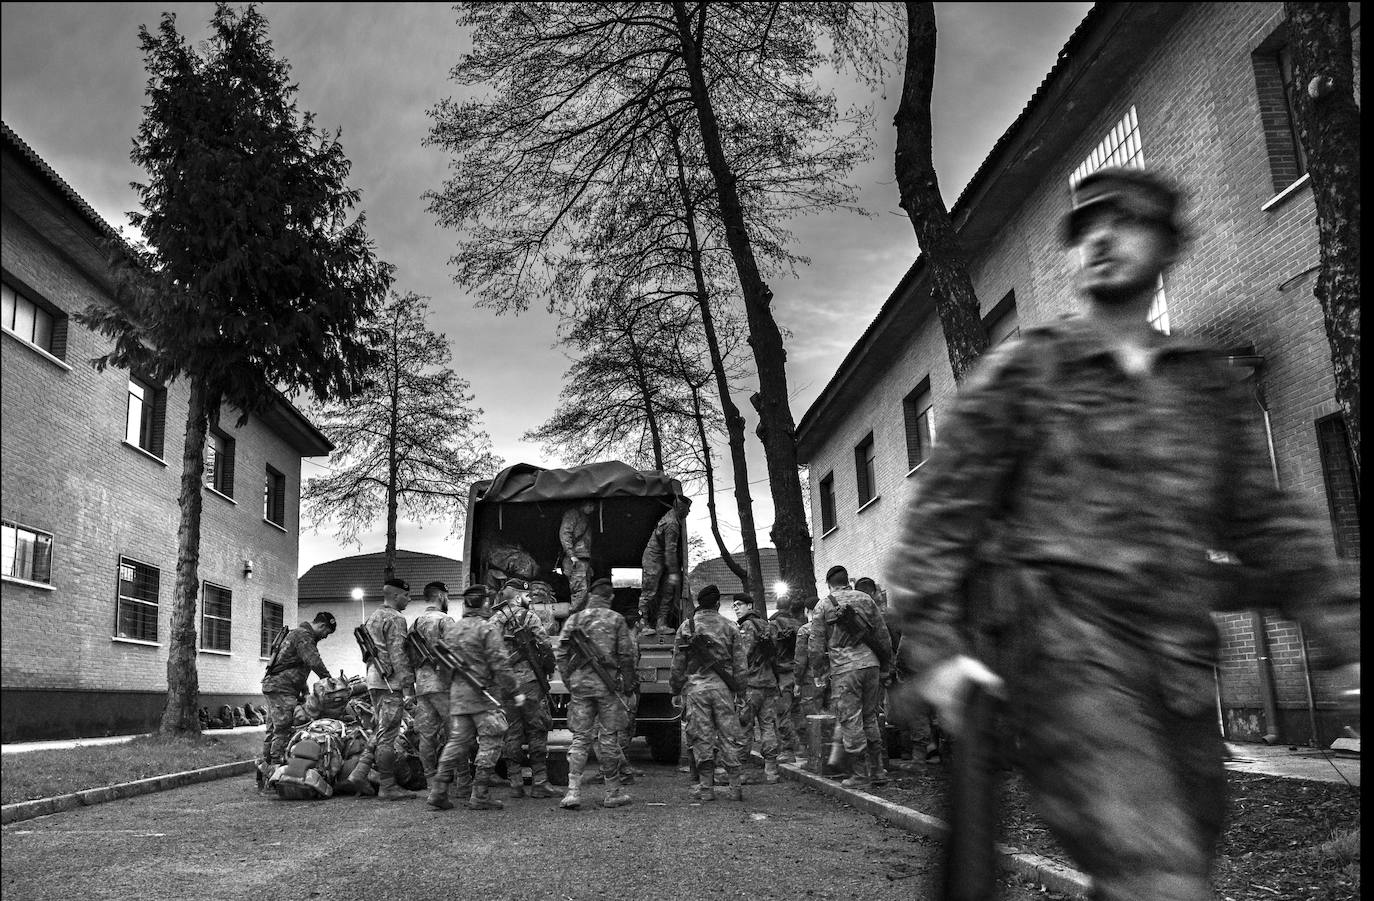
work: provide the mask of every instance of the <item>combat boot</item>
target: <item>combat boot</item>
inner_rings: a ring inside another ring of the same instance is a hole
[[[842,786],[849,788],[865,788],[871,785],[869,774],[869,764],[867,758],[860,758],[856,756],[852,760],[853,775],[841,782]]]
[[[465,808],[473,810],[480,810],[503,809],[505,805],[499,800],[493,799],[490,794],[490,784],[493,773],[489,770],[479,770],[474,780],[470,797],[464,803]]]
[[[531,784],[528,797],[536,799],[544,799],[556,797],[561,797],[561,794],[545,780]]]
[[[417,795],[400,787],[396,782],[394,771],[395,755],[391,749],[382,749],[377,754],[377,759],[380,787],[377,796],[380,800],[395,801],[414,799]]]
[[[514,760],[508,760],[507,765],[508,781],[512,798],[525,798],[525,792],[523,778],[519,764]]]
[[[450,785],[449,781],[436,776],[430,780],[430,788],[425,802],[428,808],[436,811],[449,810],[453,809],[455,805],[448,796]]]
[[[882,758],[882,747],[870,741],[867,752],[870,780],[873,785],[885,785],[889,779],[889,774],[883,765]]]
[[[765,760],[764,765],[764,775],[763,780],[764,784],[775,784],[780,781],[779,762],[775,759],[771,760]]]
[[[712,761],[708,760],[697,767],[698,779],[690,794],[691,800],[703,802],[716,801],[714,790],[714,766]]]
[[[738,775],[734,775],[729,778],[729,800],[743,802],[744,800],[741,777]]]
[[[365,755],[355,767],[346,780],[354,789],[357,797],[371,797],[376,796],[377,792],[370,782],[369,776],[372,766],[372,760]]]
[[[602,807],[613,808],[625,806],[632,803],[632,799],[617,782],[616,778],[608,779],[604,797],[600,803]]]
[[[655,630],[660,644],[671,640],[675,632],[669,624],[666,612],[663,612],[658,618]]]
[[[568,790],[564,795],[559,805],[561,809],[575,810],[579,809],[581,805],[580,794],[580,785],[581,773],[569,773],[569,785]]]

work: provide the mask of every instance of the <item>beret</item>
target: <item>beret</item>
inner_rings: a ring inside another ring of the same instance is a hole
[[[409,591],[409,584],[404,579],[396,578],[389,578],[384,581],[384,586],[394,587],[404,591]]]

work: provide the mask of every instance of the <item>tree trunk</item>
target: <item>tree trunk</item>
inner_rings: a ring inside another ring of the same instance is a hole
[[[664,468],[661,432],[654,409],[652,391],[644,367],[643,355],[634,337],[633,328],[626,333],[630,347],[632,360],[648,426],[650,430],[651,446],[656,471],[663,472]]]
[[[399,320],[393,325],[390,383],[391,394],[390,399],[388,442],[387,506],[387,524],[384,575],[384,579],[394,579],[397,544],[398,492],[399,471],[398,451],[400,404],[400,350],[399,331]]]
[[[688,239],[698,304],[727,432],[747,575],[740,575],[745,591],[751,594],[759,605],[764,603],[765,592],[749,483],[747,459],[745,452],[745,420],[733,400],[711,308],[711,295],[706,284],[701,250],[696,228],[695,204],[688,188],[676,128],[670,124],[677,167],[677,180],[684,211],[684,224]],[[713,527],[715,523],[714,497],[710,499]],[[733,572],[734,564],[727,561]]]
[[[173,594],[167,664],[167,699],[158,730],[160,736],[199,735],[201,730],[198,714],[199,687],[198,683],[196,614],[199,583],[198,567],[200,547],[204,450],[210,417],[218,412],[219,398],[211,395],[202,377],[192,376],[190,380],[190,397],[184,434],[183,467],[179,500],[180,517],[178,535],[176,579]]]
[[[675,0],[673,7],[681,49],[707,160],[716,188],[727,243],[738,273],[760,389],[750,399],[760,417],[756,432],[764,447],[775,516],[770,535],[777,550],[782,579],[800,595],[809,609],[817,600],[811,541],[800,482],[795,439],[795,424],[790,410],[782,336],[770,308],[772,293],[763,280],[753,253],[737,188],[737,179],[726,158],[702,68],[700,53],[684,1]]]
[[[1348,3],[1291,3],[1284,3],[1288,38],[1293,60],[1294,84],[1290,87],[1299,138],[1306,153],[1317,216],[1321,268],[1314,292],[1321,306],[1335,377],[1335,393],[1345,415],[1357,480],[1360,469],[1360,365],[1361,233],[1360,111],[1353,94],[1354,73]]]
[[[710,444],[700,403],[699,388],[693,384],[691,388],[694,418],[697,428],[707,485],[707,504],[712,533],[723,561],[731,572],[740,580],[746,591],[749,591],[749,581],[747,569],[740,565],[728,549],[719,528],[717,509],[715,496],[714,469]],[[755,606],[759,605],[760,597],[755,595]]]
[[[979,302],[972,284],[958,236],[941,195],[932,155],[932,130],[930,110],[936,54],[936,27],[932,2],[907,2],[908,38],[902,95],[894,121],[897,133],[895,172],[901,198],[899,203],[909,217],[932,277],[936,304],[954,377],[959,382],[989,344],[981,318]]]

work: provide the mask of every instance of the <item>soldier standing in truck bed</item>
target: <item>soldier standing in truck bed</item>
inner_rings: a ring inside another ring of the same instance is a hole
[[[652,635],[656,633],[661,637],[670,634],[669,617],[673,606],[677,600],[681,582],[681,524],[690,508],[690,500],[685,497],[676,497],[672,508],[664,513],[657,523],[643,552],[641,563],[642,570],[641,595],[639,606],[639,631],[641,635]]]
[[[577,612],[586,605],[589,585],[592,539],[592,526],[590,516],[596,509],[596,501],[586,499],[564,512],[560,527],[559,534],[562,556],[562,567],[568,579],[571,596],[570,612]]]
[[[405,645],[408,627],[402,612],[409,603],[409,585],[404,579],[390,578],[383,583],[384,604],[367,617],[364,627],[371,636],[382,658],[368,660],[366,680],[374,717],[374,732],[356,767],[348,778],[360,797],[372,796],[374,792],[367,777],[375,761],[381,788],[375,794],[383,800],[402,800],[416,797],[396,784],[395,773],[396,755],[394,746],[402,723],[405,700],[415,694],[415,676]],[[392,669],[389,676],[384,673],[384,668]]]

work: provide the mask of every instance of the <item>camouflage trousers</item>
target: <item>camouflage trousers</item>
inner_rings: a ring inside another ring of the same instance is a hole
[[[508,726],[505,735],[502,756],[508,761],[507,772],[512,778],[518,777],[522,746],[527,746],[532,781],[535,785],[547,781],[547,739],[552,720],[547,700],[541,693],[536,681],[532,680],[520,687],[519,692],[525,695],[524,703],[518,706],[509,698],[503,704],[503,709]]]
[[[745,691],[745,708],[749,717],[752,721],[752,726],[745,730],[745,746],[742,750],[742,762],[746,760],[752,751],[756,735],[761,755],[765,761],[776,760],[779,750],[778,713],[777,714],[779,692],[773,689],[750,688]]]
[[[571,597],[570,613],[575,613],[583,609],[587,604],[590,580],[590,562],[583,559],[576,559],[569,561],[565,561],[568,567],[567,572]]]
[[[625,710],[613,696],[583,695],[573,694],[570,699],[567,720],[568,728],[574,733],[568,753],[570,779],[581,775],[585,768],[591,747],[594,741],[600,772],[608,788],[616,781],[620,762],[619,734],[625,727],[628,718]]]
[[[740,754],[746,741],[733,696],[722,688],[708,688],[687,689],[684,695],[684,712],[687,719],[687,731],[695,760],[700,764],[710,759],[719,747],[719,763],[732,776],[738,774],[741,766]]]
[[[779,693],[777,699],[777,719],[780,748],[799,753],[803,750],[805,729],[804,721],[800,707],[795,681],[789,673],[779,675]]]
[[[878,718],[882,692],[878,667],[865,667],[837,675],[832,677],[831,686],[837,718],[837,724],[846,752],[853,755],[863,754],[870,741],[881,746],[882,736]]]
[[[263,747],[263,757],[270,763],[284,763],[286,750],[294,728],[293,724],[298,695],[292,692],[272,692],[264,694],[268,709],[268,725]]]
[[[672,609],[677,600],[676,587],[668,584],[666,578],[668,573],[662,560],[649,560],[642,570],[641,593],[639,603],[640,625],[653,626],[657,619]]]
[[[371,688],[369,695],[373,711],[373,733],[359,761],[359,766],[376,764],[378,771],[385,775],[393,771],[395,756],[395,747],[404,715],[404,700],[402,692]]]
[[[615,738],[619,751],[617,760],[618,772],[628,765],[628,748],[633,739],[635,732],[637,710],[640,698],[640,692],[636,691],[630,694],[621,696],[625,701],[629,709],[625,726],[616,734]],[[598,726],[593,737],[593,747],[599,747],[601,730]]]
[[[449,737],[438,760],[436,779],[446,783],[467,784],[471,778],[473,765],[478,773],[488,777],[500,758],[507,725],[505,714],[500,708],[468,714],[452,714],[450,718]],[[472,751],[476,744],[476,759],[472,761]]]
[[[418,738],[418,752],[426,777],[432,777],[437,771],[438,754],[448,741],[450,718],[450,690],[442,690],[418,695],[414,718],[414,728]]]

